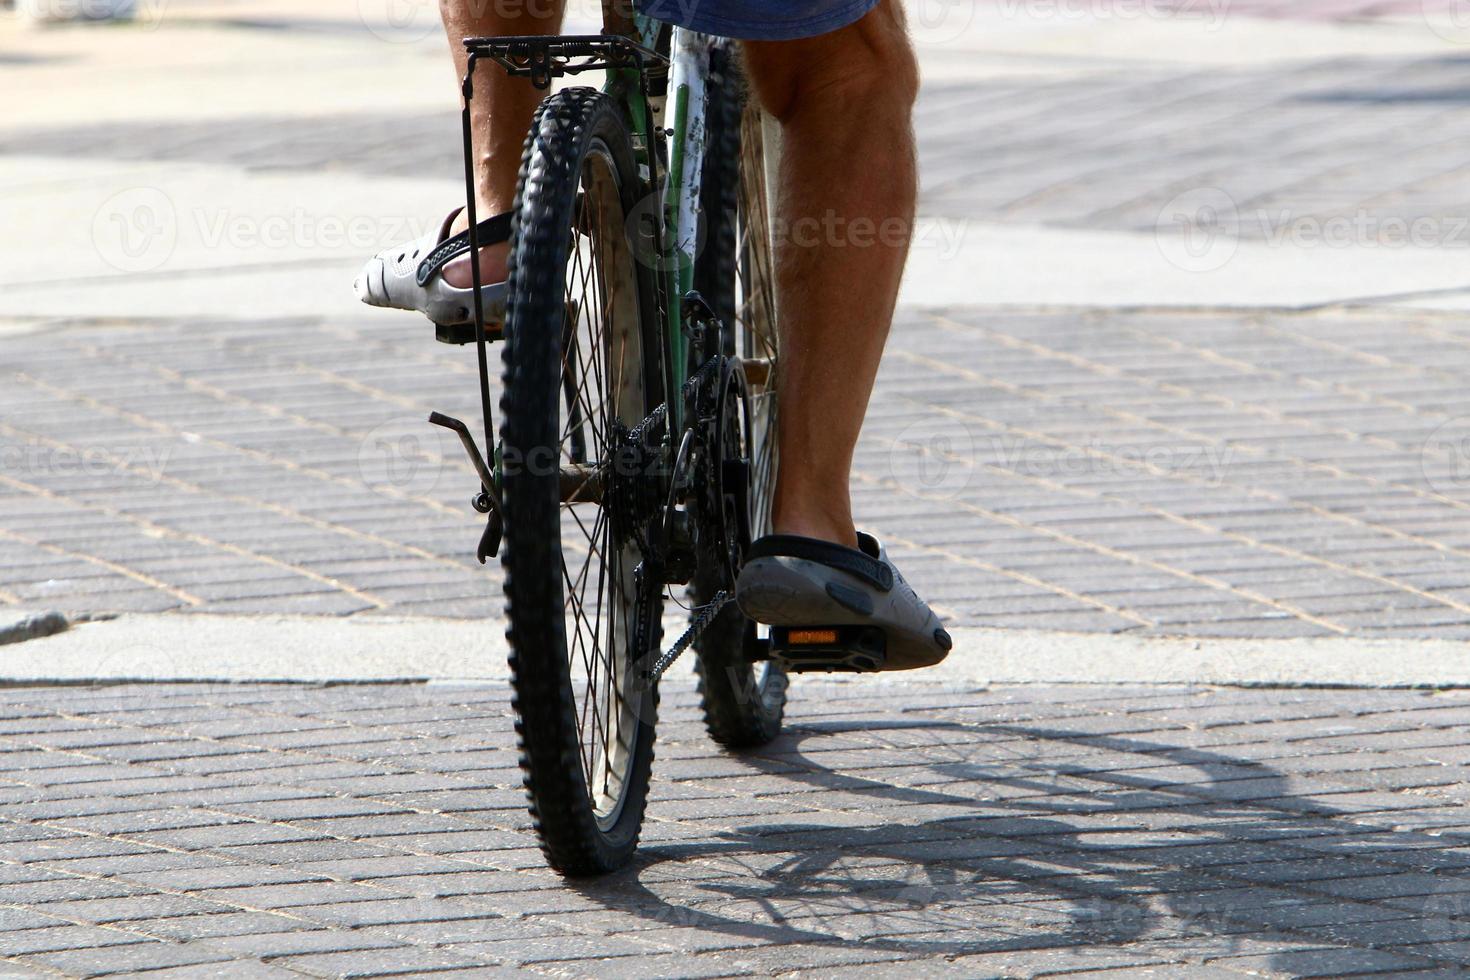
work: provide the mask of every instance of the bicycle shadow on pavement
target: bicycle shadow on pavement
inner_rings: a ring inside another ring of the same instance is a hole
[[[1470,938],[1470,929],[1449,919],[1470,912],[1470,877],[1433,868],[1470,869],[1470,857],[1447,850],[1470,844],[1470,836],[1394,830],[1373,816],[1316,799],[1265,763],[1213,750],[1029,724],[966,725],[853,720],[796,727],[757,754],[740,756],[753,771],[846,797],[841,806],[800,823],[751,821],[708,840],[647,844],[635,866],[605,879],[568,884],[607,907],[661,923],[724,934],[731,947],[791,944],[831,945],[914,956],[949,956],[1068,948],[1077,958],[1141,940],[1173,958],[1261,954],[1264,968],[1299,973],[1304,945],[1338,946],[1354,956],[1377,944],[1413,948]],[[902,785],[824,766],[802,747],[825,737],[910,729],[933,733],[948,728],[1018,740],[1029,752],[975,761],[976,742],[911,747],[918,758],[904,775],[975,785],[986,797],[934,786]],[[1354,881],[1408,875],[1392,904],[1354,893]],[[1107,751],[1106,759],[1066,758],[1067,748]],[[702,871],[684,878],[668,863],[691,861]],[[1261,953],[1261,933],[1290,949]],[[935,808],[948,812],[926,819],[905,818]]]

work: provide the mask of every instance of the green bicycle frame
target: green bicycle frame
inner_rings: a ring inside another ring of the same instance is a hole
[[[659,178],[663,176],[659,253],[654,259],[659,275],[665,315],[666,399],[674,432],[683,427],[683,401],[675,396],[688,377],[688,347],[681,314],[681,299],[693,288],[695,260],[698,246],[699,199],[706,142],[705,103],[710,50],[717,41],[713,37],[675,27],[672,32],[669,76],[665,114],[671,124],[660,133],[639,69],[609,69],[603,92],[625,106],[635,134],[635,150],[641,171],[646,167],[650,194],[660,193]],[[663,25],[640,14],[635,17],[636,40],[652,48]],[[667,172],[662,174],[657,145],[667,138],[668,160]]]
[[[655,254],[639,256],[654,266],[657,274],[656,301],[662,305],[665,404],[671,432],[681,431],[685,425],[683,399],[678,396],[690,373],[688,342],[682,317],[683,297],[692,290],[699,233],[699,206],[706,139],[706,87],[711,51],[721,39],[676,27],[672,27],[667,86],[660,106],[649,95],[647,67],[620,59],[607,68],[602,92],[623,108],[630,126],[642,200],[659,200]],[[463,83],[462,122],[470,248],[477,249],[471,150],[471,110],[475,65],[491,42],[510,52],[518,41],[527,45],[517,62],[507,61],[507,55],[488,54],[514,74],[530,77],[539,88],[548,88],[554,75],[592,69],[587,63],[571,69],[531,58],[534,44],[555,38],[466,38],[470,61]],[[501,484],[501,452],[492,427],[478,262],[471,263],[480,388],[486,443],[492,449],[493,476],[484,489],[499,513],[495,496]],[[622,37],[652,51],[666,25],[640,14],[627,19],[615,13],[601,37],[571,37],[568,41],[589,45],[610,37]],[[617,0],[604,0],[605,20],[611,8],[625,6]],[[660,122],[660,108],[671,123],[666,129]]]

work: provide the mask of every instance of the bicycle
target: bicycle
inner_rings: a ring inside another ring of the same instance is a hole
[[[565,88],[541,102],[525,145],[512,221],[507,310],[503,330],[486,330],[478,260],[473,260],[473,329],[438,327],[438,340],[475,344],[488,464],[465,423],[434,412],[430,421],[456,430],[481,482],[472,504],[487,517],[477,554],[482,563],[503,545],[515,725],[533,821],[549,864],[569,875],[604,873],[626,864],[637,846],[649,790],[660,677],[687,647],[695,647],[702,709],[710,736],[730,748],[767,743],[780,732],[788,675],[769,638],[730,601],[745,547],[770,526],[779,364],[766,185],[774,165],[776,130],[745,97],[735,43],[658,23],[631,11],[623,0],[604,0],[602,35],[470,38],[463,89],[462,130],[471,257],[478,255],[471,138],[475,69],[485,59],[545,90],[556,77],[605,70],[605,86]],[[661,646],[665,588],[687,584],[692,599],[689,628],[665,650]],[[486,347],[503,340],[502,426],[494,437]]]

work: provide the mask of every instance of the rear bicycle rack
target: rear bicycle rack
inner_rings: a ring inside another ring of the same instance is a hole
[[[463,43],[471,55],[491,58],[511,76],[529,78],[535,88],[544,90],[549,87],[553,78],[592,71],[625,68],[646,70],[653,77],[666,76],[669,59],[663,55],[624,36],[600,34],[596,35],[561,35],[465,38]]]
[[[597,70],[636,69],[646,96],[650,88],[663,86],[667,82],[669,58],[620,34],[593,35],[490,37],[467,38],[463,42],[469,56],[462,84],[461,125],[472,292],[472,315],[469,323],[436,326],[436,339],[447,344],[475,344],[483,429],[487,449],[493,453],[496,446],[490,395],[487,343],[504,338],[504,324],[487,324],[483,305],[474,173],[471,107],[476,63],[481,57],[493,60],[511,76],[529,78],[537,89],[549,88],[552,78]],[[482,485],[472,499],[473,509],[488,516],[476,553],[480,563],[497,554],[506,522],[495,474],[488,466],[467,426],[460,420],[433,411],[428,422],[456,432]],[[603,489],[601,474],[585,467],[563,468],[560,481],[563,500],[587,501],[600,499]]]
[[[428,418],[429,423],[452,430],[457,434],[474,470],[481,483],[481,490],[472,499],[472,508],[487,515],[487,522],[477,549],[477,558],[482,565],[487,558],[497,555],[504,528],[504,508],[498,493],[495,477],[487,465],[466,425],[461,420],[433,411]]]

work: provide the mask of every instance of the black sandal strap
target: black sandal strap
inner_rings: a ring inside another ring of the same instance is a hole
[[[416,270],[416,280],[419,286],[424,286],[431,277],[440,270],[442,266],[459,255],[469,251],[469,234],[466,230],[444,240],[425,256]],[[509,241],[511,226],[511,212],[506,212],[480,221],[476,228],[478,244],[482,246]]]
[[[811,561],[852,574],[884,592],[890,591],[893,586],[893,571],[886,564],[861,551],[826,541],[795,535],[773,534],[764,536],[753,542],[747,552],[747,560],[762,557],[790,557]]]

